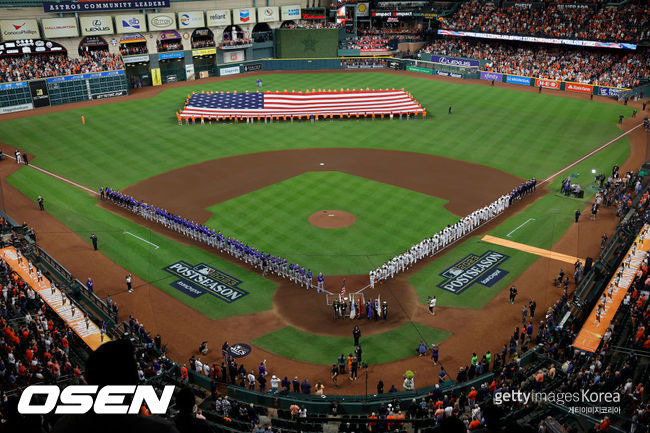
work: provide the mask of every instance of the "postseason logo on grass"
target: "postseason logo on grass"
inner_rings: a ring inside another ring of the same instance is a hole
[[[438,287],[458,295],[475,283],[478,283],[487,287],[491,287],[509,273],[502,269],[496,267],[510,257],[495,251],[490,250],[481,255],[470,254],[438,275],[444,278],[443,282],[439,283]]]
[[[238,286],[242,281],[220,271],[205,264],[192,265],[182,261],[177,262],[162,269],[180,279],[169,284],[190,297],[195,298],[207,293],[212,295],[228,303],[231,303],[240,299],[249,293]]]

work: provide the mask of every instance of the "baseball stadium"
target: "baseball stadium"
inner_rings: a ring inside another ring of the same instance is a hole
[[[0,431],[28,433],[73,432],[422,432],[650,432],[650,274],[650,107],[650,13],[644,0],[385,0],[141,0],[0,0]]]

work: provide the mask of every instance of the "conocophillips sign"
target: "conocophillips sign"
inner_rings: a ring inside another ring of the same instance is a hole
[[[174,14],[168,14],[158,13],[156,14],[149,14],[147,15],[149,27],[149,31],[162,30],[167,30],[176,29],[176,22]]]
[[[40,38],[40,32],[37,21],[34,19],[14,19],[12,20],[4,20],[0,21],[0,30],[2,34],[2,40],[36,39]]]
[[[114,34],[112,17],[107,15],[105,16],[80,16],[81,31],[83,35],[107,35]]]

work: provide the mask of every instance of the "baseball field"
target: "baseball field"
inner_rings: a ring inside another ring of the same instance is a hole
[[[5,209],[25,218],[36,230],[42,246],[83,281],[93,276],[98,296],[112,296],[126,319],[131,312],[168,343],[171,358],[183,363],[205,339],[215,348],[225,340],[250,344],[254,350],[243,362],[252,366],[267,358],[275,375],[306,374],[313,380],[328,378],[327,367],[338,355],[352,351],[351,327],[361,325],[364,356],[375,378],[411,368],[422,372],[417,386],[432,384],[437,370],[425,360],[414,358],[418,342],[440,343],[442,361],[453,367],[464,364],[474,351],[498,350],[518,323],[522,304],[535,297],[541,311],[556,299],[548,276],[573,264],[542,257],[525,249],[485,242],[484,235],[581,258],[591,253],[608,223],[596,221],[567,241],[575,210],[587,208],[595,192],[594,173],[608,173],[614,164],[622,164],[630,158],[630,140],[624,136],[555,177],[558,172],[623,133],[616,123],[620,114],[630,117],[633,108],[610,103],[470,83],[428,79],[408,72],[264,74],[264,90],[405,88],[428,110],[426,119],[178,125],[175,115],[191,91],[256,91],[255,75],[162,89],[145,98],[128,98],[112,103],[44,113],[39,112],[0,122],[2,150],[12,156],[14,147],[33,156],[30,162],[49,173],[3,161]],[[367,300],[379,296],[389,304],[389,318],[376,321],[335,319],[324,297],[274,277],[265,278],[253,268],[103,201],[94,192],[105,185],[206,225],[260,249],[326,275],[326,288],[337,294],[345,277],[348,294],[365,288],[369,271],[533,177],[544,183],[536,191],[464,241],[379,287],[363,290]],[[227,276],[244,296],[230,302],[207,292],[197,296],[179,288],[179,278],[167,269],[179,261],[192,266],[203,264]],[[449,290],[449,281],[492,254],[499,257],[490,279],[476,279]],[[342,211],[355,217],[346,227],[326,229],[310,224],[310,217],[326,210]],[[569,176],[586,189],[582,199],[559,195],[560,180]],[[511,306],[505,302],[505,291],[514,282],[520,286],[521,304]],[[540,272],[525,281],[538,284],[522,288],[519,278],[535,264]],[[135,293],[127,294],[123,276],[130,272],[137,276]],[[426,303],[429,296],[436,296],[440,308],[434,317],[427,314]],[[100,251],[95,253],[90,245],[90,233],[98,235]],[[339,392],[356,393],[360,384],[349,383]],[[45,212],[39,213],[35,200],[40,194],[45,200]],[[220,360],[218,349],[208,355],[210,362]]]

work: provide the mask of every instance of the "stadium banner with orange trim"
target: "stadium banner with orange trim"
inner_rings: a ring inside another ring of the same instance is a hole
[[[71,306],[69,299],[64,305],[63,300],[62,292],[55,288],[53,292],[50,285],[50,280],[43,276],[39,282],[38,280],[35,267],[30,274],[26,257],[19,263],[17,252],[14,247],[7,247],[0,250],[2,257],[5,261],[59,316],[92,350],[96,350],[99,346],[110,339],[104,335],[102,340],[100,328],[90,320],[86,325],[85,317],[81,311],[77,311],[73,316]]]
[[[588,94],[592,94],[593,92],[593,86],[588,84],[577,83],[571,82],[566,82],[565,85],[565,89],[568,91],[583,93]]]
[[[572,345],[577,349],[594,353],[599,346],[605,332],[609,326],[628,291],[650,247],[650,238],[647,233],[650,226],[646,223],[640,233],[635,240],[633,245],[628,251],[609,283],[605,288],[598,303],[591,312]],[[601,311],[599,320],[597,316],[601,299],[606,299],[605,305]],[[621,274],[620,279],[616,282],[619,271]],[[610,296],[609,290],[610,286],[612,288]]]
[[[561,86],[561,82],[556,80],[545,79],[541,78],[537,78],[535,81],[535,86],[538,87],[540,86],[546,88],[555,89],[559,90]]]

